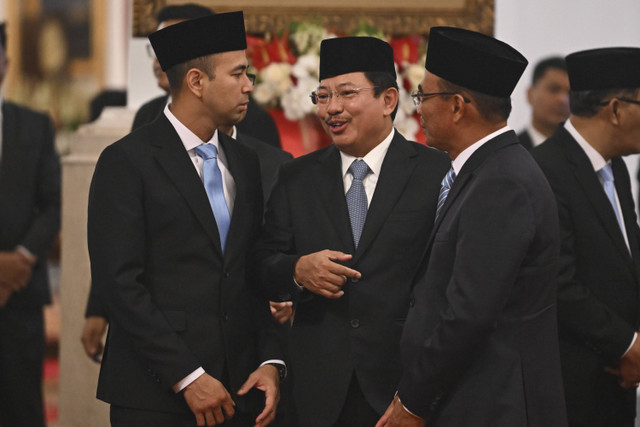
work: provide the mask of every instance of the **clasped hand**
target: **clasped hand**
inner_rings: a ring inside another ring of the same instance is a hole
[[[215,426],[223,423],[227,420],[232,418],[235,412],[234,408],[235,403],[222,383],[209,375],[205,373],[185,388],[183,395],[189,407],[194,414],[198,426]],[[263,365],[252,373],[238,391],[238,395],[243,396],[254,387],[265,392],[265,409],[256,417],[255,427],[262,427],[271,423],[275,418],[277,405],[279,401],[279,378],[277,368],[271,365]]]
[[[329,298],[339,298],[345,293],[342,289],[348,278],[355,279],[361,279],[361,273],[338,263],[349,261],[352,257],[352,255],[337,251],[328,250],[312,253],[301,257],[296,264],[295,269],[295,281],[311,292]]]

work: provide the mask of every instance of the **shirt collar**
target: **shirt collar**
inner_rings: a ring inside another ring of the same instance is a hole
[[[461,152],[452,162],[452,166],[457,176],[460,172],[460,171],[467,160],[471,157],[474,152],[487,142],[496,137],[513,129],[508,126],[506,126],[488,135],[476,142],[471,145]]]
[[[375,147],[371,150],[362,158],[367,164],[372,174],[379,175],[382,165],[382,163],[385,157],[391,142],[395,134],[395,130],[393,127],[388,136],[384,139]],[[342,161],[342,177],[344,178],[347,173],[350,166],[354,160],[359,158],[346,154],[341,151],[340,153]]]
[[[218,130],[215,131],[212,137],[209,141],[203,141],[174,116],[171,111],[168,104],[164,109],[164,113],[176,131],[184,146],[187,151],[193,150],[204,143],[212,143],[219,151]]]
[[[527,128],[527,132],[528,132],[530,137],[531,137],[533,147],[536,147],[544,142],[547,138],[546,136],[545,136],[531,125],[530,124]]]
[[[576,141],[578,143],[589,159],[595,172],[598,171],[604,167],[608,163],[600,153],[590,144],[584,138],[575,128],[570,119],[565,122],[564,127]]]

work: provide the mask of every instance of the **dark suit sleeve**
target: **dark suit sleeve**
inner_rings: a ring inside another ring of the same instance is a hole
[[[486,342],[500,318],[520,271],[520,267],[533,238],[536,227],[531,199],[518,183],[495,174],[483,177],[473,190],[461,197],[466,197],[457,225],[436,233],[428,265],[451,265],[451,271],[442,272],[449,278],[446,288],[446,307],[440,312],[438,324],[428,337],[415,345],[411,352],[405,352],[404,371],[398,389],[398,394],[403,404],[412,412],[427,420],[440,400],[445,399],[458,379],[465,374],[465,369],[471,365],[479,346]]]
[[[560,264],[558,279],[558,320],[561,332],[569,332],[572,336],[581,338],[589,346],[599,352],[604,352],[609,359],[617,362],[630,345],[635,331],[633,327],[605,304],[601,302],[585,284],[581,283],[576,270],[577,261],[576,250],[576,239],[581,237],[576,235],[569,198],[565,191],[571,190],[560,184],[559,177],[555,177],[551,171],[543,167],[555,194],[559,211],[561,243]],[[635,230],[629,234],[629,238],[634,238]]]
[[[198,368],[201,364],[153,303],[151,295],[145,283],[145,256],[151,249],[146,246],[145,213],[142,178],[133,160],[124,153],[120,145],[115,144],[104,150],[97,164],[90,190],[88,217],[88,245],[91,263],[92,280],[98,297],[108,309],[110,322],[126,332],[129,339],[136,343],[135,348],[150,369],[157,373],[163,384],[170,387]]]
[[[85,312],[85,318],[95,316],[100,317],[107,318],[106,310],[104,306],[100,300],[95,289],[94,284],[90,285],[90,289],[86,307]]]
[[[289,198],[287,192],[287,176],[286,165],[282,165],[280,169],[277,180],[268,202],[265,217],[265,223],[260,237],[255,247],[254,254],[254,263],[257,269],[258,277],[263,290],[269,299],[278,301],[292,299],[299,293],[299,289],[293,280],[296,263],[300,257],[296,252]]]
[[[36,188],[37,193],[35,210],[36,214],[29,229],[23,238],[20,244],[39,257],[46,257],[52,243],[60,228],[60,185],[61,187],[59,158],[55,148],[53,124],[47,116],[38,114],[33,118],[33,122],[24,124],[38,134],[32,134],[32,138],[38,140],[42,148],[41,155],[38,160],[38,174]]]

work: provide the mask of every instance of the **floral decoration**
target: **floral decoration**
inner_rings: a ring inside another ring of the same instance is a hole
[[[282,108],[287,119],[294,121],[300,120],[310,114],[315,114],[316,108],[308,95],[318,87],[319,53],[321,41],[327,38],[337,37],[337,35],[328,31],[320,23],[306,22],[293,22],[288,32],[280,36],[272,36],[269,40],[258,37],[248,37],[248,49],[252,64],[257,70],[258,79],[253,94],[255,101],[268,108]],[[394,49],[394,53],[400,98],[398,112],[393,124],[399,132],[409,139],[413,139],[419,128],[415,115],[415,107],[409,94],[411,90],[415,90],[423,77],[426,46],[425,38],[421,36],[412,36],[388,40],[386,36],[372,26],[362,23],[352,35],[377,37],[389,42]]]

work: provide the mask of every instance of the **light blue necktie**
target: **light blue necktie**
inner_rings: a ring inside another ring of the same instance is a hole
[[[436,221],[444,204],[446,200],[452,185],[456,177],[455,171],[454,171],[453,166],[448,172],[443,179],[441,183],[441,187],[437,204],[436,215]]]
[[[198,155],[204,160],[203,173],[203,179],[207,195],[214,214],[220,237],[221,246],[224,253],[226,240],[230,224],[230,213],[224,195],[222,176],[221,172],[217,163],[217,148],[212,144],[204,144],[195,148]]]
[[[349,189],[346,194],[346,198],[354,241],[356,248],[357,248],[366,218],[368,206],[368,200],[362,180],[368,174],[370,170],[367,164],[362,160],[355,160],[350,166],[348,170],[353,175],[353,181]]]
[[[615,197],[615,188],[613,172],[610,163],[601,168],[598,172],[599,176],[603,179],[603,187],[606,194],[612,206],[617,219],[619,225],[624,235],[624,227],[623,223],[622,218],[618,209]]]

